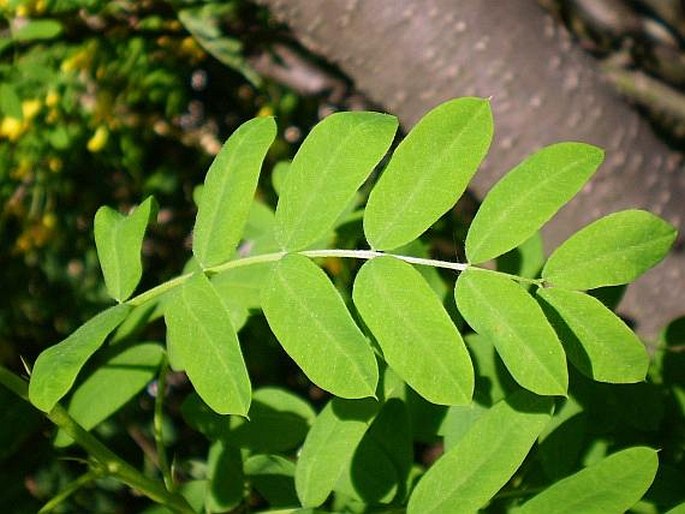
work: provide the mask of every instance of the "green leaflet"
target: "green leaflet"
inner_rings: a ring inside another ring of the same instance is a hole
[[[256,118],[241,125],[227,140],[209,168],[199,202],[198,211],[193,234],[193,253],[204,269],[229,260],[242,236],[244,227],[251,207],[262,163],[268,150],[276,135],[276,124],[272,117]]]
[[[285,350],[316,385],[342,398],[359,398],[373,396],[378,382],[378,369],[372,348],[352,318],[339,294],[324,272],[307,258],[296,254],[290,254],[281,259],[274,268],[266,286],[262,291],[262,307],[271,329]]]
[[[254,391],[252,403],[248,415],[248,419],[232,417],[230,421],[231,432],[229,438],[231,443],[242,448],[249,448],[252,452],[267,453],[274,453],[292,450],[302,443],[311,425],[316,417],[316,413],[306,401],[290,392],[282,389],[271,387],[265,387]]]
[[[167,327],[167,345],[171,366],[177,370],[185,370],[196,391],[206,404],[219,414],[235,414],[245,416],[249,409],[251,398],[251,390],[250,383],[238,340],[228,312],[214,288],[204,274],[198,273],[183,284],[168,301],[165,310],[165,320]]]
[[[314,127],[302,144],[289,168],[287,178],[282,188],[276,211],[276,238],[283,249],[291,251],[304,249],[324,237],[347,207],[356,192],[385,154],[393,140],[397,127],[397,120],[394,116],[370,112],[346,112],[331,114]]]
[[[345,400],[338,398],[333,398],[317,417],[304,443],[297,464],[295,478],[296,491],[301,503],[304,507],[318,507],[324,502],[333,489],[345,468],[350,462],[357,448],[379,408],[378,402],[369,398],[361,400]]]
[[[565,395],[568,385],[568,375],[564,350],[555,332],[549,323],[540,307],[524,288],[506,277],[484,270],[469,268],[459,276],[455,289],[455,297],[458,308],[465,319],[474,330],[492,341],[510,373],[520,385],[540,395]]]
[[[100,207],[95,215],[94,224],[95,241],[99,260],[109,295],[119,302],[125,302],[137,287],[142,275],[141,250],[144,236],[149,220],[156,215],[156,203],[153,197],[149,197],[129,215],[125,216],[106,206]]]
[[[422,477],[410,498],[407,510],[407,514],[446,514],[473,513],[486,504],[512,476],[523,460],[551,417],[552,399],[535,396],[525,391],[519,391],[494,406],[479,418],[453,448],[441,457]]]
[[[154,379],[163,355],[163,348],[157,343],[143,343],[121,351],[117,346],[114,353],[110,351],[111,356],[102,364],[77,387],[69,402],[67,410],[73,419],[86,430],[90,430],[118,410]],[[63,431],[59,430],[54,442],[57,447],[67,446],[74,441]]]
[[[101,346],[105,339],[126,317],[131,309],[130,305],[120,304],[109,308],[90,319],[63,341],[43,351],[38,357],[34,364],[29,385],[29,399],[34,406],[43,411],[49,412],[62,397],[69,391],[82,367],[95,351]]]
[[[23,119],[22,101],[17,92],[17,88],[11,83],[6,82],[4,83],[0,83],[0,112],[6,117],[10,117],[20,121],[24,120]]]
[[[62,33],[63,27],[61,21],[50,19],[40,19],[36,20],[29,20],[18,28],[12,31],[12,38],[18,42],[22,42],[53,39]]]
[[[400,144],[370,195],[364,217],[364,232],[372,248],[379,250],[393,249],[414,240],[451,208],[461,196],[487,152],[492,138],[493,124],[491,109],[488,100],[477,98],[461,98],[441,104],[423,117]]]
[[[592,223],[576,233],[555,250],[548,260],[542,272],[542,277],[554,286],[570,289],[586,290],[604,286],[626,284],[634,280],[665,257],[676,237],[677,233],[674,227],[660,218],[648,212],[639,210],[626,210],[608,215]]]
[[[527,502],[518,510],[516,514],[535,514],[545,512],[576,514],[603,514],[611,512],[625,512],[640,500],[651,484],[657,472],[658,462],[657,451],[646,447],[634,447],[616,453],[554,484]]]
[[[644,380],[649,366],[649,357],[643,344],[624,322],[597,299],[581,292],[552,288],[538,289],[537,296],[542,299],[547,315],[557,330],[566,350],[569,359],[583,374],[597,381],[616,383],[630,383]]]
[[[272,508],[285,507],[299,505],[294,483],[295,469],[295,464],[286,458],[275,455],[255,455],[246,459],[244,463],[244,472],[260,495],[266,499]]]
[[[601,149],[584,143],[564,142],[548,146],[530,156],[505,175],[487,194],[469,229],[466,240],[466,255],[469,263],[478,264],[497,257],[523,243],[545,224],[550,218],[578,192],[601,164],[604,154]]]
[[[229,511],[242,502],[244,491],[243,464],[240,449],[220,440],[213,443],[210,448],[207,460],[207,472],[208,486],[204,501],[206,514],[217,513],[223,513]]]
[[[460,335],[438,298],[421,274],[410,265],[392,257],[379,257],[366,262],[359,271],[354,284],[353,300],[365,323],[374,335],[383,352],[384,359],[393,370],[417,392],[431,402],[446,405],[468,404],[471,400],[474,386],[474,372],[468,352]]]

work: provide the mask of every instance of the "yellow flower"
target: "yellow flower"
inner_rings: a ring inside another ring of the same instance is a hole
[[[269,105],[263,105],[259,110],[256,115],[258,117],[268,117],[273,115],[274,113],[273,107]]]
[[[107,143],[109,132],[106,126],[100,125],[96,130],[92,137],[89,140],[87,144],[87,149],[91,152],[95,153],[101,151]]]
[[[56,225],[57,219],[54,213],[50,212],[43,215],[42,219],[42,223],[45,228],[50,229],[54,228]]]
[[[42,104],[40,100],[36,99],[26,100],[22,102],[22,111],[25,121],[29,121],[35,117],[40,111]]]
[[[19,139],[23,132],[25,127],[21,120],[13,117],[5,117],[0,124],[0,137],[5,137],[11,141],[15,141]]]
[[[62,169],[63,165],[63,163],[61,159],[57,157],[51,157],[48,161],[48,167],[53,173],[57,173],[58,172]]]
[[[16,16],[21,17],[25,17],[29,14],[29,10],[27,6],[25,5],[18,5],[15,12]]]
[[[46,106],[51,107],[55,107],[58,103],[60,99],[60,96],[56,91],[52,90],[48,92],[46,96],[45,101]]]

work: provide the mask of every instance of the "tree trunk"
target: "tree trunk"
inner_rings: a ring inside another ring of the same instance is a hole
[[[546,243],[551,249],[579,228],[598,217],[621,208],[642,207],[663,216],[682,230],[685,225],[685,176],[680,157],[654,136],[649,125],[603,82],[591,58],[574,46],[565,30],[559,26],[532,0],[403,0],[381,1],[337,0],[258,0],[289,26],[303,45],[340,67],[370,99],[398,116],[407,130],[428,110],[442,101],[460,96],[492,97],[496,136],[488,159],[471,184],[475,193],[481,197],[503,173],[536,149],[559,140],[580,140],[603,147],[607,152],[606,161],[589,186],[544,229]],[[637,321],[640,333],[651,337],[667,322],[685,312],[685,257],[680,249],[629,289],[619,311]]]

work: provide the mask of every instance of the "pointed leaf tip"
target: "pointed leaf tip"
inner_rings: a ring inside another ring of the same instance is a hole
[[[241,125],[227,140],[209,168],[199,201],[197,217],[193,233],[193,254],[205,269],[226,261],[231,258],[242,236],[244,227],[252,204],[259,176],[264,158],[276,135],[276,123],[272,117],[259,117],[251,120]]]
[[[314,127],[302,144],[288,170],[288,177],[282,187],[276,211],[276,237],[282,249],[292,251],[305,249],[326,235],[353,199],[356,192],[386,153],[394,138],[398,123],[394,116],[372,112],[339,112],[326,117]]]
[[[390,161],[370,195],[364,217],[364,232],[371,247],[378,250],[389,250],[410,242],[418,237],[454,205],[461,196],[488,151],[493,133],[493,122],[490,104],[486,99],[466,97],[448,101],[433,109],[421,119],[396,149]]]
[[[342,298],[323,270],[304,256],[296,254],[288,254],[274,268],[266,286],[262,290],[262,309],[273,332],[284,349],[314,383],[323,389],[343,398],[361,398],[373,396],[378,382],[378,370],[374,353],[369,343],[352,318]]]
[[[482,263],[499,256],[514,248],[529,238],[556,214],[558,210],[576,195],[599,167],[604,157],[604,152],[599,147],[577,142],[564,142],[547,146],[527,158],[508,173],[488,192],[476,214],[467,234],[466,243],[466,253],[468,261],[473,264]]]

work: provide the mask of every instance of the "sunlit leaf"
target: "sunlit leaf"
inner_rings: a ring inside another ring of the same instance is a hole
[[[265,117],[250,120],[239,127],[228,139],[208,170],[198,207],[198,212],[193,234],[193,253],[204,268],[219,264],[229,259],[233,254],[242,236],[244,227],[251,207],[262,163],[267,151],[276,136],[276,125],[273,118]]]
[[[644,380],[649,366],[649,357],[643,344],[624,322],[597,299],[584,293],[554,288],[543,288],[538,290],[537,294],[547,306],[545,310],[556,329],[563,344],[569,359],[583,374],[597,381],[616,383],[630,383]]]
[[[207,278],[202,273],[198,273],[184,283],[169,300],[165,308],[165,320],[167,327],[167,345],[170,363],[174,369],[186,371],[189,379],[204,402],[219,414],[231,414],[246,415],[251,401],[251,387],[237,337],[228,313],[220,298]]]
[[[367,240],[373,248],[380,250],[393,249],[414,240],[451,208],[461,196],[487,152],[492,138],[493,122],[489,101],[478,98],[461,98],[441,104],[423,117],[400,144],[370,195],[364,217],[364,230]]]
[[[568,376],[564,350],[554,330],[550,325],[540,307],[531,295],[522,287],[508,278],[485,270],[470,268],[459,276],[456,284],[455,295],[457,305],[464,318],[475,331],[491,340],[510,373],[519,384],[529,390],[542,395],[565,395],[568,384]]]
[[[546,512],[577,514],[604,514],[610,512],[625,512],[640,500],[653,481],[658,467],[657,452],[651,448],[641,447],[634,447],[616,453],[554,484],[524,504],[516,513],[523,514],[535,514]]]
[[[93,353],[101,346],[105,339],[126,317],[132,308],[127,305],[119,304],[104,311],[89,320],[63,341],[43,351],[38,357],[33,367],[29,388],[29,398],[32,404],[42,411],[48,412],[72,387],[80,370]]]
[[[141,250],[144,236],[149,220],[156,215],[156,204],[153,197],[149,197],[127,217],[106,206],[100,207],[95,215],[94,226],[95,239],[98,256],[105,281],[110,296],[120,302],[125,301],[133,292],[137,286],[142,275]]]
[[[262,290],[262,307],[272,330],[285,350],[317,386],[343,398],[361,398],[373,395],[378,381],[378,370],[372,347],[354,322],[341,297],[324,272],[307,258],[296,254],[289,254],[279,261],[268,280],[268,286]]]
[[[291,251],[303,249],[325,236],[354,197],[356,192],[385,154],[393,140],[397,126],[397,119],[393,116],[370,112],[346,112],[331,114],[314,127],[302,144],[288,170],[288,177],[283,186],[276,210],[276,237],[282,248]]]
[[[627,210],[608,215],[592,223],[576,233],[553,252],[543,269],[542,276],[545,280],[555,286],[570,289],[586,290],[604,286],[625,284],[633,281],[664,258],[676,238],[677,233],[674,227],[660,218],[648,212],[639,210]]]
[[[162,347],[155,343],[142,343],[120,351],[118,347],[112,349],[117,351],[103,363],[78,386],[70,400],[67,409],[70,416],[84,428],[90,430],[118,410],[154,379],[163,354]],[[59,447],[69,445],[73,440],[61,429],[57,434],[54,444]]]
[[[540,433],[551,418],[552,400],[520,391],[497,404],[479,418],[453,448],[437,460],[421,479],[410,498],[407,510],[407,514],[448,514],[472,513],[483,507],[511,477],[521,464]]]
[[[530,156],[504,176],[486,195],[469,229],[466,240],[466,254],[469,262],[475,264],[487,261],[503,254],[527,240],[547,222],[564,205],[577,193],[602,163],[604,152],[597,147],[575,142],[564,142],[548,146]]]
[[[415,390],[431,402],[446,405],[465,404],[471,401],[474,381],[472,364],[461,336],[436,295],[420,274],[410,265],[392,257],[379,257],[366,262],[359,271],[355,280],[353,296],[355,305],[382,349],[384,358],[393,370]]]
[[[334,398],[321,412],[315,421],[304,443],[296,466],[295,482],[298,497],[304,507],[316,507],[322,504],[333,489],[345,468],[350,462],[358,446],[379,408],[379,404],[374,399],[350,400]]]

